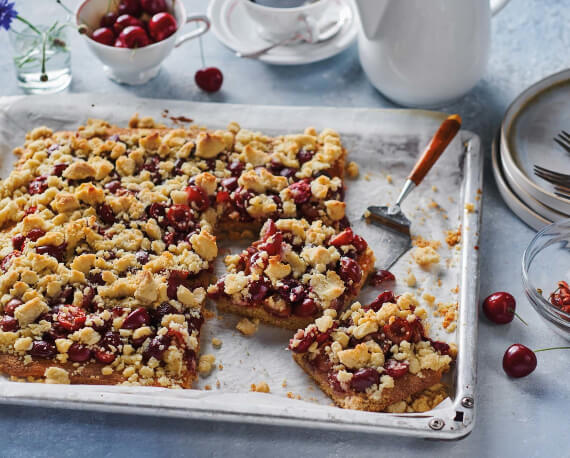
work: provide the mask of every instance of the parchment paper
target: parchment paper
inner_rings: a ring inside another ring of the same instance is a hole
[[[306,126],[313,126],[319,130],[329,126],[340,132],[350,159],[360,166],[360,174],[357,180],[347,179],[347,212],[356,232],[363,236],[378,254],[383,248],[381,232],[360,218],[366,207],[373,204],[385,205],[393,202],[419,154],[444,118],[444,114],[414,110],[389,110],[292,107],[269,107],[198,103],[134,98],[123,96],[95,94],[0,98],[0,177],[7,177],[14,159],[10,149],[23,143],[25,133],[36,126],[45,125],[55,130],[75,129],[89,118],[101,118],[124,126],[136,111],[142,116],[151,116],[168,125],[175,125],[168,117],[186,116],[198,124],[221,129],[236,120],[242,127],[270,134],[301,132]],[[307,415],[314,419],[357,418],[361,422],[374,424],[374,414],[355,412],[341,414],[339,409],[329,407],[331,402],[294,362],[286,348],[292,332],[262,325],[254,336],[244,338],[234,327],[240,317],[225,314],[204,323],[201,352],[215,355],[217,369],[197,384],[198,390],[181,391],[133,387],[67,387],[16,383],[0,378],[0,395],[9,398],[58,400],[71,406],[81,400],[106,403],[111,411],[113,405],[125,404],[164,407],[180,404],[180,398],[186,399],[188,408],[209,412],[238,411],[267,415],[293,413],[300,418]],[[457,302],[460,277],[460,247],[450,249],[445,242],[445,230],[457,230],[465,204],[462,194],[464,155],[460,139],[456,138],[422,184],[411,195],[402,208],[412,221],[412,235],[440,241],[441,263],[429,270],[421,269],[407,253],[392,269],[397,278],[395,293],[414,292],[429,313],[430,337],[454,343],[456,336],[441,329],[442,317],[432,317],[432,310],[420,297],[425,292],[433,294],[438,302]],[[250,392],[250,385],[265,382],[271,387],[271,395]],[[384,289],[367,287],[362,295],[362,303],[374,297]],[[409,287],[405,282],[411,271],[417,278],[417,286]],[[223,341],[222,349],[214,349],[210,343],[213,336]],[[466,229],[477,232],[477,219],[473,217],[473,226]],[[245,246],[231,243],[234,252]],[[215,304],[208,306],[215,313]],[[133,393],[129,397],[118,393]]]

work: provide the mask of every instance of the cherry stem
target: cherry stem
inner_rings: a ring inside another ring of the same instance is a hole
[[[200,57],[201,55],[202,68],[206,68],[205,61],[203,47],[202,38],[200,35],[199,39]]]
[[[535,350],[534,351],[535,353],[545,351],[561,349],[570,349],[570,346],[563,346],[559,347],[554,347],[546,348]]]
[[[515,316],[526,326],[528,327],[528,325],[526,321],[517,313],[515,311]]]

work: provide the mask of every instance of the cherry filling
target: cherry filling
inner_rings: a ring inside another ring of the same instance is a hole
[[[77,343],[73,343],[68,350],[68,356],[71,361],[78,362],[82,362],[86,361],[90,359],[92,355],[92,351],[87,347]]]
[[[298,161],[302,164],[311,160],[315,153],[314,151],[311,151],[303,149],[298,152],[297,157]]]
[[[228,169],[234,177],[239,177],[244,169],[246,165],[242,162],[238,161],[232,161],[227,167]]]
[[[102,221],[107,225],[111,225],[115,223],[116,219],[115,220],[115,215],[112,209],[109,204],[103,203],[97,206],[97,214]]]
[[[348,257],[342,257],[340,261],[340,270],[339,274],[344,282],[351,286],[351,290],[354,291],[362,278],[362,271],[358,263],[354,260]]]
[[[151,320],[150,316],[148,312],[145,308],[138,308],[133,311],[127,316],[122,325],[122,329],[135,329],[149,324]]]
[[[45,254],[53,257],[58,260],[59,263],[64,261],[66,246],[67,246],[66,241],[60,245],[54,246],[56,245],[45,245],[36,247],[36,253],[43,255]]]
[[[308,179],[304,179],[304,180],[291,184],[288,189],[290,190],[293,199],[296,204],[301,204],[306,202],[310,200],[311,194],[311,189],[310,184]]]
[[[170,344],[171,340],[171,336],[167,335],[160,336],[156,336],[150,341],[148,345],[143,351],[143,358],[146,362],[152,357],[160,361],[163,357],[164,353],[168,348]]]
[[[168,221],[166,218],[166,208],[164,204],[159,203],[155,202],[150,205],[146,210],[147,214],[148,214],[149,218],[154,218],[160,226],[164,227],[168,225]]]
[[[86,316],[85,312],[81,309],[77,307],[72,306],[68,306],[66,311],[59,311],[57,315],[57,320],[61,326],[65,329],[69,331],[75,331],[79,329],[84,325],[86,320]]]
[[[67,168],[69,164],[65,163],[57,163],[59,164],[55,164],[52,173],[52,175],[60,177],[62,176],[64,172]]]
[[[257,246],[258,250],[265,251],[270,256],[274,256],[280,253],[281,251],[283,239],[283,234],[280,232],[278,232],[272,235],[271,235],[264,241]]]
[[[19,322],[14,317],[6,315],[0,319],[0,327],[4,332],[8,332],[17,330],[19,327]]]
[[[383,330],[389,340],[396,344],[400,344],[403,340],[410,342],[413,334],[413,330],[411,324],[407,320],[400,317],[396,317],[394,321],[390,324],[384,325]]]
[[[351,244],[354,239],[354,233],[351,228],[348,228],[333,237],[332,236],[328,243],[331,246],[339,247]]]
[[[395,303],[396,299],[392,291],[385,291],[379,294],[377,298],[365,308],[371,309],[377,311],[386,303]]]
[[[30,355],[35,357],[46,358],[53,358],[57,354],[57,350],[54,344],[50,342],[43,340],[38,341],[33,341],[32,347],[29,351]]]
[[[6,256],[4,257],[0,263],[0,270],[4,271],[5,272],[9,269],[14,258],[19,257],[22,253],[18,250],[14,250]]]
[[[104,188],[113,194],[117,193],[117,192],[122,186],[120,181],[118,180],[114,180],[110,181],[104,185]]]
[[[167,294],[170,299],[177,299],[177,295],[178,287],[182,285],[186,286],[185,283],[188,278],[189,273],[187,271],[177,270],[171,270],[167,282]]]
[[[379,269],[374,271],[374,273],[370,276],[369,283],[370,285],[375,287],[379,286],[385,282],[394,281],[395,277],[390,271],[384,270]]]

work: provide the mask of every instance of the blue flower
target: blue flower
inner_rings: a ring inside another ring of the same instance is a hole
[[[14,2],[10,3],[9,4],[9,0],[0,0],[0,28],[5,28],[7,31],[10,28],[11,22],[18,14],[14,7],[15,6]]]

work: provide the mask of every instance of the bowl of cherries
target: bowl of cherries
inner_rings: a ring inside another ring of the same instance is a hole
[[[197,14],[188,15],[181,0],[86,0],[80,4],[76,12],[76,21],[90,49],[103,64],[105,73],[116,82],[127,84],[144,84],[158,74],[162,62],[174,48],[207,32],[211,24],[205,15]],[[183,25],[191,22],[198,23],[199,27],[185,34],[182,32]]]

